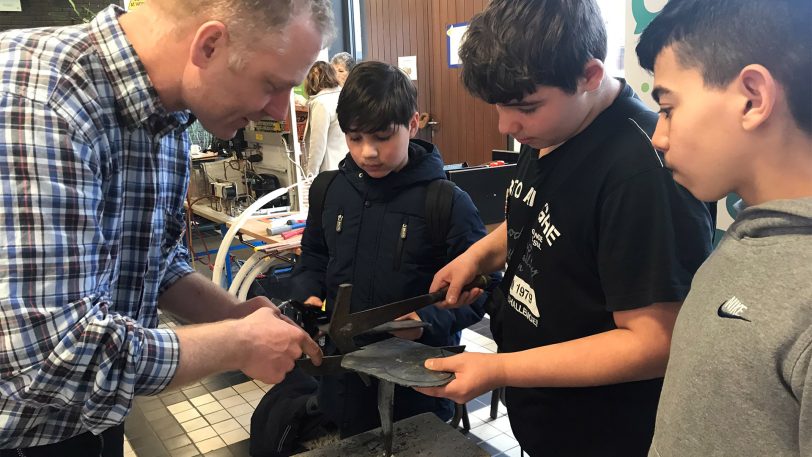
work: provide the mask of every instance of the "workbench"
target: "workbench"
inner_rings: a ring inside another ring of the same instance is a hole
[[[490,454],[465,437],[461,432],[444,422],[432,413],[425,413],[394,423],[393,457],[489,457]],[[337,442],[319,449],[313,450],[298,454],[294,457],[380,457],[383,453],[380,428],[378,428]]]

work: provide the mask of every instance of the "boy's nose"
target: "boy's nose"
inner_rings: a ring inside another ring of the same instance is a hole
[[[499,112],[498,129],[501,134],[514,136],[521,131],[521,124],[515,121],[512,116],[505,112],[500,110]]]
[[[378,156],[377,147],[373,143],[365,141],[362,146],[362,156],[365,158],[374,158]]]
[[[663,152],[667,152],[670,146],[670,143],[668,135],[668,128],[664,119],[660,118],[657,123],[654,134],[652,136],[651,140],[654,147],[658,150]]]

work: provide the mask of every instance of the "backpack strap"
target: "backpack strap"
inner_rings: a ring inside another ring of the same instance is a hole
[[[310,187],[309,192],[308,224],[314,228],[322,228],[322,216],[327,189],[338,174],[340,170],[330,170],[319,173],[315,178]]]
[[[449,180],[445,179],[438,179],[430,182],[427,188],[425,204],[425,215],[431,241],[433,245],[439,247],[445,245],[448,232],[450,228],[452,207],[454,194],[455,184]]]

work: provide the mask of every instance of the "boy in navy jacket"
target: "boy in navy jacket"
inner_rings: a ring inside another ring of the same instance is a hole
[[[349,153],[340,164],[338,174],[329,185],[323,205],[321,224],[311,224],[312,214],[302,240],[302,254],[293,277],[293,298],[319,308],[326,298],[327,313],[331,313],[338,286],[344,283],[353,284],[351,312],[356,312],[426,293],[434,275],[440,268],[485,235],[484,226],[469,196],[455,187],[448,229],[443,247],[433,243],[425,216],[427,187],[432,181],[445,178],[442,159],[436,147],[424,141],[412,139],[418,131],[416,88],[398,68],[379,62],[363,62],[352,70],[341,93],[337,109],[339,122],[346,136]],[[354,373],[341,376],[325,376],[320,385],[319,404],[326,416],[339,427],[342,437],[350,436],[379,426],[376,382],[367,388]],[[484,313],[481,300],[471,309],[446,310],[430,306],[404,317],[431,323],[429,328],[397,332],[396,336],[435,346],[458,345],[460,330],[482,319]],[[411,389],[397,388],[394,403],[396,420],[431,411],[446,421],[453,415],[453,404],[450,400],[427,397]],[[328,340],[324,351],[329,354],[336,350]]]

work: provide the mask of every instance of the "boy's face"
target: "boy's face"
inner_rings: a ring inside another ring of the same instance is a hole
[[[684,68],[678,61],[672,47],[666,47],[657,57],[654,67],[654,96],[661,108],[656,130],[652,138],[653,145],[664,153],[666,164],[673,172],[674,179],[685,187],[697,198],[704,201],[714,201],[737,189],[744,170],[752,160],[747,158],[748,146],[741,127],[742,107],[741,97],[735,90],[735,80],[725,88],[719,89],[705,86],[702,75],[697,68]]]
[[[409,140],[416,135],[418,127],[418,113],[414,113],[407,127],[403,125],[393,125],[390,129],[369,134],[368,133],[352,132],[345,135],[351,156],[355,162],[361,168],[372,178],[381,178],[386,176],[390,173],[399,171],[405,167],[408,161]]]
[[[590,106],[584,92],[579,89],[573,94],[568,94],[558,87],[544,86],[537,86],[537,90],[520,100],[502,104],[495,104],[499,117],[499,133],[511,135],[519,142],[537,149],[543,149],[560,144],[572,137],[581,129],[589,111]]]

